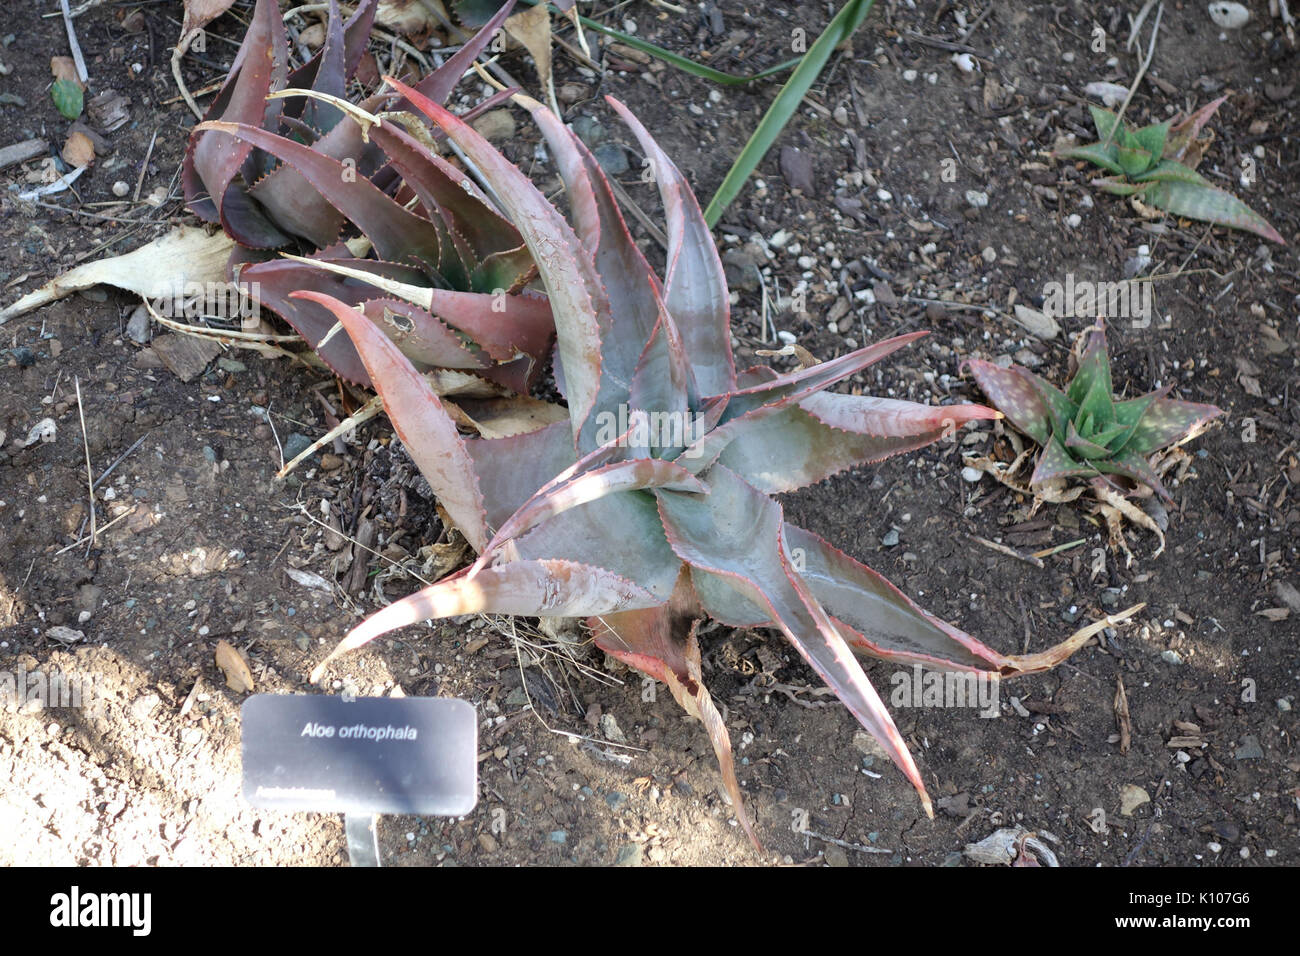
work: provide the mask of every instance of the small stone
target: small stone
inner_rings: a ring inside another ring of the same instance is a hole
[[[983,472],[971,466],[965,466],[961,471],[961,476],[963,480],[969,483],[978,483],[982,478]]]
[[[130,710],[132,715],[139,721],[144,721],[148,719],[154,710],[160,703],[160,698],[155,694],[150,693],[139,697],[131,706]]]
[[[1046,340],[1054,339],[1060,332],[1060,326],[1052,317],[1042,312],[1017,303],[1013,310],[1015,320],[1031,334],[1038,338]]]
[[[302,453],[314,443],[312,439],[300,433],[294,432],[289,435],[284,441],[283,448],[284,461],[288,462]]]
[[[342,466],[343,462],[342,458],[331,453],[327,453],[321,456],[320,462],[320,466],[322,470],[327,472],[336,470]]]
[[[619,726],[613,714],[605,713],[600,716],[600,729],[603,736],[609,741],[620,744],[627,744],[627,739],[624,733]]]
[[[1183,660],[1177,652],[1171,649],[1169,649],[1162,652],[1160,656],[1162,660],[1169,664],[1177,666],[1182,664]]]
[[[310,642],[310,638],[305,635],[300,635],[294,639],[295,645],[304,653],[309,651],[311,646]]]
[[[1235,843],[1239,841],[1241,834],[1240,827],[1234,822],[1230,820],[1224,820],[1216,822],[1213,826],[1213,829],[1216,835],[1225,841],[1231,843]]]
[[[1292,709],[1292,704],[1287,698],[1280,698],[1276,700],[1276,705],[1279,711],[1284,712],[1290,712]]]
[[[1247,735],[1242,738],[1241,746],[1236,749],[1234,755],[1236,760],[1252,760],[1263,759],[1265,755],[1259,742],[1255,735]]]
[[[477,838],[480,846],[485,853],[493,854],[497,852],[499,848],[498,842],[490,833],[480,833]]]
[[[598,163],[608,176],[618,176],[626,173],[630,168],[626,153],[621,145],[614,143],[605,143],[595,147],[592,152]]]
[[[987,207],[989,203],[989,198],[987,192],[972,190],[967,190],[965,193],[966,202],[973,208],[979,209]]]
[[[1101,603],[1107,607],[1114,607],[1118,604],[1119,598],[1119,593],[1118,589],[1108,588],[1101,592],[1100,599]]]
[[[1121,799],[1120,810],[1121,816],[1131,817],[1138,807],[1151,802],[1148,792],[1142,787],[1130,784],[1126,784],[1121,790]]]
[[[627,803],[627,797],[623,794],[619,792],[608,792],[605,797],[605,801],[611,810],[617,811]]]
[[[239,360],[224,357],[217,360],[217,364],[219,368],[231,373],[244,372],[247,370],[247,366]]]
[[[567,831],[561,829],[552,831],[549,833],[548,838],[552,843],[563,844],[567,842]]]
[[[596,118],[586,115],[580,115],[573,120],[570,125],[574,133],[589,146],[593,147],[605,139],[607,135],[605,128]]]
[[[125,197],[130,192],[130,188],[129,184],[123,181],[116,181],[111,188],[113,195],[119,198]]]
[[[127,324],[126,331],[128,337],[138,344],[145,344],[149,342],[151,335],[151,318],[145,306],[141,304],[134,309]]]
[[[1212,21],[1221,28],[1235,30],[1240,29],[1248,23],[1251,17],[1249,9],[1239,2],[1225,2],[1225,0],[1216,0],[1208,4],[1207,10]]]
[[[900,541],[900,533],[895,529],[890,529],[882,538],[882,544],[887,547],[893,547],[898,545]]]
[[[847,855],[841,847],[834,845],[829,845],[823,852],[823,856],[828,866],[832,868],[845,868],[849,866]]]
[[[986,246],[981,252],[981,256],[986,263],[991,264],[997,261],[997,252],[990,246]]]
[[[1207,848],[1212,852],[1216,854],[1220,853],[1223,848],[1221,844],[1217,842],[1212,841],[1207,844]]]
[[[780,330],[777,334],[778,339],[785,345],[793,345],[797,340],[796,336],[791,332],[784,330]]]
[[[1066,217],[1065,222],[1069,228],[1077,228],[1081,225],[1082,217],[1076,213],[1071,213]]]
[[[617,866],[637,867],[642,865],[643,857],[643,848],[638,844],[629,843],[620,847],[616,855],[615,864]]]
[[[471,124],[476,131],[485,138],[492,142],[502,142],[507,141],[514,137],[516,129],[515,119],[507,109],[496,109],[488,112],[474,119]]]

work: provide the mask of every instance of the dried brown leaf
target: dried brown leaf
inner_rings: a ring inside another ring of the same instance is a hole
[[[225,676],[227,686],[237,693],[251,692],[254,688],[254,679],[247,663],[238,651],[226,641],[222,640],[217,643],[215,654],[215,663]]]

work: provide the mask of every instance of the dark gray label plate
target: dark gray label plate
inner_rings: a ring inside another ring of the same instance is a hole
[[[477,801],[477,718],[472,704],[453,698],[348,698],[326,695],[254,695],[242,705],[243,794],[252,806],[300,811],[458,816],[470,813]]]

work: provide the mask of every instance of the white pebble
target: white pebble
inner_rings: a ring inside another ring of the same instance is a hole
[[[983,474],[980,470],[970,466],[966,466],[961,471],[961,475],[964,480],[969,483],[976,483],[980,481]]]

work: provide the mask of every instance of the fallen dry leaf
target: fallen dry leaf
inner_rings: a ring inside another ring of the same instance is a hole
[[[546,3],[509,15],[504,24],[505,30],[523,44],[532,57],[549,105],[556,115],[562,115],[556,102],[552,73],[551,54],[551,35],[550,12]]]
[[[1267,608],[1256,612],[1256,616],[1261,616],[1272,622],[1276,622],[1284,620],[1290,616],[1290,609],[1286,607],[1277,607],[1275,608]]]
[[[50,61],[51,72],[55,80],[67,80],[75,83],[84,90],[85,86],[80,80],[73,57],[67,56],[53,56]]]
[[[230,8],[234,0],[185,0],[184,7],[184,18],[181,33],[182,37],[189,35],[192,31],[200,29]]]
[[[254,688],[254,679],[247,663],[238,651],[226,641],[222,640],[217,643],[215,654],[215,662],[226,678],[226,683],[229,688],[237,693],[251,692]]]
[[[92,164],[95,158],[94,144],[86,134],[79,132],[72,132],[68,137],[61,151],[61,155],[65,163],[75,168]]]
[[[204,229],[192,226],[182,226],[132,252],[83,264],[67,272],[0,311],[0,326],[10,319],[75,292],[101,284],[113,285],[151,299],[168,296],[189,283],[215,283],[224,281],[226,264],[234,243],[221,230],[210,236]]]

